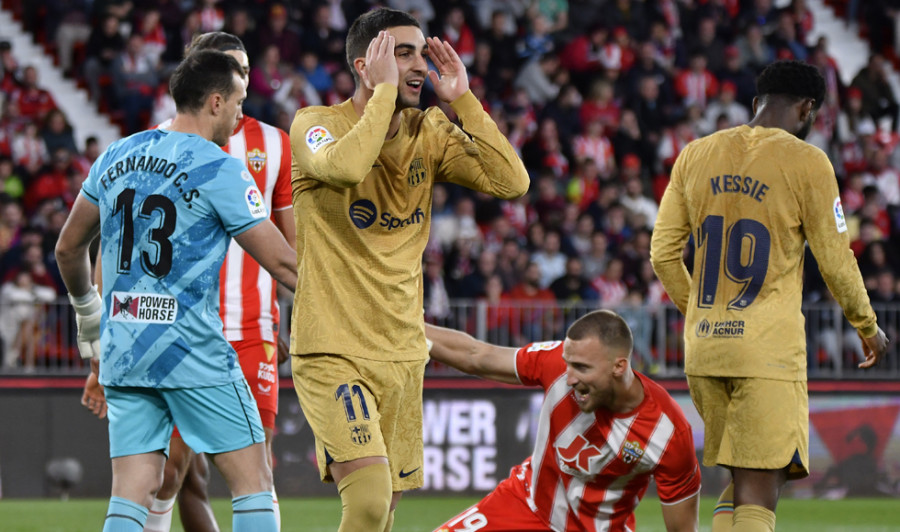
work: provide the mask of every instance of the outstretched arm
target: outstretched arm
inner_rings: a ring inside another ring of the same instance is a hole
[[[238,244],[246,251],[279,282],[292,291],[295,289],[297,283],[296,264],[296,255],[293,249],[284,238],[282,234],[271,220],[265,220],[234,237]]]
[[[425,323],[426,336],[433,344],[430,351],[431,358],[469,374],[500,382],[512,384],[520,384],[516,373],[515,362],[516,349],[499,346],[480,341],[466,333]]]

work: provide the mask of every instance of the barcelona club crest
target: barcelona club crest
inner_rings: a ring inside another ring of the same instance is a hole
[[[423,160],[422,158],[416,158],[410,164],[407,178],[409,187],[414,187],[419,185],[424,182],[427,176]]]
[[[371,433],[367,425],[357,425],[350,428],[351,435],[351,439],[355,444],[360,445],[364,445],[371,441],[372,437]]]
[[[621,451],[620,455],[623,461],[627,464],[632,464],[637,462],[642,458],[644,451],[641,447],[639,441],[635,440],[636,441],[626,441]]]
[[[248,166],[256,172],[260,173],[265,166],[267,157],[266,153],[262,152],[258,149],[255,148],[247,153]]]

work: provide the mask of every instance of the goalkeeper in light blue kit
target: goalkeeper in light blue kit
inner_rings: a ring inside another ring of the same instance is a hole
[[[55,254],[78,319],[78,345],[83,357],[99,357],[99,379],[106,389],[113,476],[112,493],[103,531],[142,531],[154,495],[160,486],[173,423],[177,423],[185,442],[196,451],[209,453],[233,493],[233,530],[276,531],[271,495],[272,477],[265,458],[263,429],[254,399],[248,389],[234,351],[224,337],[219,313],[218,275],[231,236],[281,283],[293,288],[296,284],[295,255],[269,218],[258,188],[242,163],[221,150],[241,116],[241,104],[246,95],[241,66],[232,57],[217,51],[204,51],[189,55],[174,72],[169,85],[178,112],[170,127],[138,133],[111,145],[95,162],[59,238]],[[100,234],[103,299],[91,284],[89,245]]]

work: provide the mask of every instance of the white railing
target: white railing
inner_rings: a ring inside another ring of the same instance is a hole
[[[892,341],[887,356],[874,371],[863,371],[856,367],[861,358],[861,345],[855,331],[846,321],[839,307],[829,304],[807,304],[802,308],[806,319],[809,378],[835,378],[900,379],[900,305],[874,305],[881,326]],[[495,307],[482,301],[453,300],[446,316],[427,318],[430,322],[465,331],[484,341],[506,346],[519,346],[530,342],[564,338],[566,328],[579,317],[600,307],[584,303],[539,305],[508,302]],[[0,333],[6,334],[0,348],[7,350],[1,359],[15,364],[0,366],[0,375],[32,373],[47,375],[84,374],[87,368],[76,352],[74,315],[66,298],[61,298],[51,305],[38,305],[31,321],[13,329],[6,327],[0,328]],[[635,338],[634,365],[638,370],[658,377],[680,377],[683,373],[683,317],[672,305],[656,306],[619,306],[613,309],[624,317],[632,329]],[[432,362],[427,373],[434,376],[460,375],[455,370]],[[282,305],[282,316],[290,316],[289,305]],[[10,319],[0,307],[0,321]]]

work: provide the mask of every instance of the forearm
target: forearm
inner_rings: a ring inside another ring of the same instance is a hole
[[[431,358],[468,374],[500,382],[514,384],[519,384],[515,368],[515,349],[497,346],[480,341],[468,334],[463,332],[431,325],[426,323],[426,336],[433,344],[430,351]]]
[[[91,266],[89,252],[89,246],[66,246],[60,242],[56,249],[56,260],[62,278],[69,293],[76,297],[86,295],[93,285],[91,278]]]
[[[463,153],[451,157],[451,165],[459,165],[459,168],[451,168],[448,172],[451,181],[492,195],[502,199],[513,199],[524,195],[528,190],[530,179],[522,161],[509,141],[500,131],[491,117],[485,112],[477,98],[469,91],[450,104],[461,120],[463,130],[471,137],[475,150],[467,146],[463,147]]]
[[[366,106],[363,115],[350,131],[335,141],[326,143],[314,151],[306,142],[308,133],[313,127],[322,125],[304,121],[296,121],[291,129],[292,150],[295,162],[303,174],[330,185],[349,188],[360,184],[367,176],[381,151],[395,107],[397,87],[387,84],[379,84]]]

